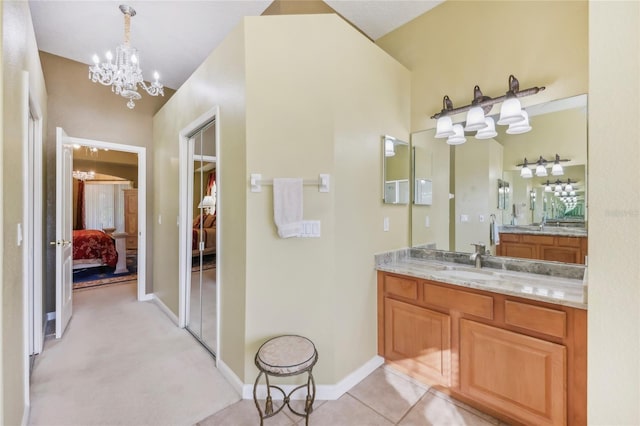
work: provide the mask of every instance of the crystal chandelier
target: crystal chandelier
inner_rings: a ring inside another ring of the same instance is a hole
[[[135,106],[134,101],[141,99],[141,95],[137,91],[138,84],[149,94],[153,96],[164,95],[163,86],[159,81],[159,74],[155,71],[154,76],[155,81],[149,85],[144,82],[139,64],[140,60],[139,55],[136,49],[130,45],[130,20],[136,13],[132,7],[125,5],[118,6],[124,15],[124,42],[116,47],[115,63],[111,62],[114,58],[110,50],[105,55],[107,61],[101,63],[98,55],[94,54],[93,59],[94,65],[89,66],[89,79],[94,82],[98,82],[104,85],[110,86],[113,92],[129,100],[126,105],[132,110]]]
[[[95,175],[95,171],[87,171],[73,170],[72,175],[74,179],[81,180],[81,181],[90,180],[94,179]]]

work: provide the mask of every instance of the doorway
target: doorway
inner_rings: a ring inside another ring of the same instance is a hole
[[[71,295],[72,279],[71,267],[67,267],[71,262],[71,251],[67,249],[71,243],[72,238],[70,230],[72,221],[71,204],[72,197],[71,186],[71,168],[74,146],[129,152],[137,155],[137,177],[138,181],[137,202],[137,228],[136,232],[137,240],[137,257],[139,266],[137,274],[138,281],[137,288],[137,300],[149,300],[152,296],[146,294],[146,276],[145,272],[146,258],[146,148],[142,147],[72,137],[66,136],[63,129],[57,128],[58,141],[56,145],[57,163],[56,169],[57,183],[56,208],[57,212],[56,249],[56,266],[57,270],[56,285],[56,338],[62,336],[72,314],[72,299]],[[59,161],[64,157],[69,157],[67,161]],[[59,271],[69,271],[63,274]]]
[[[217,108],[204,115],[182,131],[180,135],[180,218],[180,301],[179,318],[180,326],[185,328],[215,357],[218,350],[219,274],[218,262],[220,254],[219,249],[219,224],[217,211],[219,190],[218,173],[219,167],[218,146],[219,124],[217,120]]]

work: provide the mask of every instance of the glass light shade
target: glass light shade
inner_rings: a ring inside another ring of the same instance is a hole
[[[563,197],[568,195],[569,194],[565,191],[562,191],[561,194]]]
[[[525,110],[521,112],[523,118],[519,121],[513,123],[509,125],[508,129],[506,131],[507,134],[520,134],[528,132],[532,129],[529,123],[528,114]]]
[[[565,189],[568,193],[569,192],[573,191],[573,188],[571,184],[569,182],[565,187]]]
[[[499,120],[498,120],[497,124],[502,125],[506,125],[514,123],[522,120],[522,116],[521,103],[516,97],[512,97],[505,100],[501,107]]]
[[[556,191],[555,190],[554,194],[556,197],[560,196],[560,192]]]
[[[385,139],[385,157],[390,157],[395,156],[395,148],[393,140],[387,139]]]
[[[486,117],[485,119],[486,127],[482,129],[478,130],[475,136],[476,139],[490,139],[496,137],[497,133],[495,129],[495,120],[491,117]]]
[[[562,165],[556,162],[557,163],[554,163],[551,170],[551,174],[555,176],[560,176],[564,174]]]
[[[536,176],[541,177],[547,176],[547,172],[546,167],[542,164],[538,164],[536,167]]]
[[[454,135],[449,137],[447,140],[447,144],[452,145],[458,145],[462,144],[466,142],[466,138],[464,136],[464,130],[461,124],[455,124],[457,125],[453,125],[453,127]]]
[[[466,125],[464,128],[465,131],[476,131],[487,127],[485,120],[485,115],[483,110],[480,106],[475,106],[470,109],[467,114],[466,119]]]
[[[210,195],[206,195],[199,204],[198,207],[204,209],[206,214],[211,214],[215,213],[215,207],[216,201],[214,197]]]
[[[550,185],[549,184],[545,185],[544,193],[545,192],[549,193],[552,192],[552,189]]]
[[[521,170],[521,172],[520,176],[523,178],[532,178],[533,174],[531,169],[525,165],[524,165]]]
[[[453,129],[453,125],[451,117],[443,116],[437,119],[436,127],[436,131],[435,138],[443,138],[453,136],[455,133]]]
[[[572,196],[576,196],[576,191],[572,190],[570,192],[569,190],[569,195]]]
[[[555,188],[555,192],[559,192],[562,191],[562,186],[560,184],[556,184]]]

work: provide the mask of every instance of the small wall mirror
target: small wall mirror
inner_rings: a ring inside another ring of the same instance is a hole
[[[383,167],[383,200],[385,204],[408,204],[409,200],[410,187],[409,182],[410,169],[409,154],[409,144],[390,136],[384,135],[382,139]]]

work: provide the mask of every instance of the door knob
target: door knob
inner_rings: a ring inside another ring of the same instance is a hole
[[[57,241],[50,241],[49,244],[52,245],[56,245],[58,244]]]

